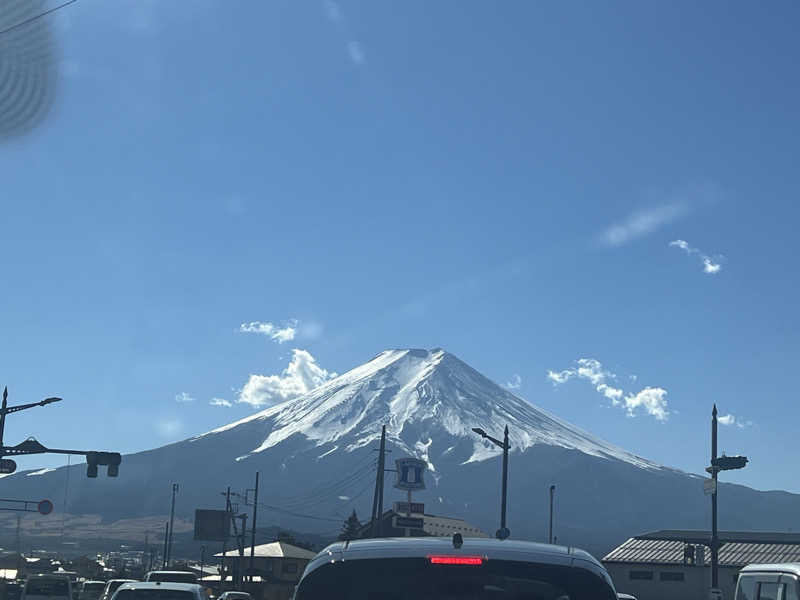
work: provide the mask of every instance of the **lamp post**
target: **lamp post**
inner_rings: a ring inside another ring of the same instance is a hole
[[[508,458],[510,446],[509,441],[509,430],[507,424],[504,431],[504,439],[501,441],[489,435],[481,428],[473,428],[472,430],[483,438],[488,440],[497,446],[503,449],[502,495],[501,500],[501,521],[500,528],[496,533],[497,539],[507,539],[510,535],[510,531],[506,525],[507,491],[508,469]]]
[[[717,480],[719,471],[734,470],[744,468],[748,462],[748,458],[744,456],[727,456],[717,457],[717,434],[718,424],[716,403],[712,410],[711,453],[711,465],[705,469],[712,477],[712,522],[711,553],[712,589],[717,589],[719,585],[718,574],[718,560],[719,544],[717,518]]]
[[[551,545],[554,543],[553,530],[554,503],[554,497],[556,486],[552,484],[549,489],[550,495],[550,500],[549,523],[549,529],[548,541]]]

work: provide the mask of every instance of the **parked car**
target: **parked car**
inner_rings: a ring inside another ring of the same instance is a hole
[[[27,579],[21,595],[21,600],[72,600],[72,583],[68,575],[54,573],[52,574],[42,574],[32,575]]]
[[[101,595],[100,600],[110,600],[116,590],[124,583],[133,582],[138,581],[133,579],[111,579],[105,583],[105,586]]]
[[[135,582],[122,584],[112,596],[112,600],[208,600],[208,596],[204,587],[198,584],[154,581],[156,582]]]
[[[767,599],[774,600],[779,598],[783,600],[800,600],[800,563],[785,563],[781,564],[753,564],[745,566],[739,573],[734,600],[763,600]]]
[[[84,582],[80,585],[79,600],[98,600],[102,594],[106,585],[106,582],[89,580]]]
[[[295,592],[295,600],[349,600],[367,598],[371,600],[400,600],[468,598],[472,600],[498,600],[502,598],[535,598],[543,600],[617,600],[617,595],[610,577],[601,564],[589,554],[578,549],[521,541],[474,538],[464,539],[457,534],[451,538],[398,538],[361,540],[335,543],[322,551],[308,564]]]
[[[162,570],[160,571],[151,571],[146,574],[145,581],[152,582],[160,581],[161,582],[188,583],[198,583],[197,575],[191,572],[185,571],[170,571]]]

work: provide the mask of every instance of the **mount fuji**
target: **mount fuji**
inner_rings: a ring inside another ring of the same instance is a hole
[[[166,514],[172,482],[181,483],[176,515],[191,520],[195,508],[222,508],[220,494],[229,484],[234,491],[252,487],[255,472],[260,471],[259,523],[315,533],[333,533],[354,507],[363,520],[370,515],[381,426],[386,424],[389,469],[393,459],[412,455],[427,462],[427,489],[414,497],[425,504],[428,513],[464,518],[491,534],[499,523],[500,450],[471,432],[475,426],[499,433],[508,424],[510,444],[508,523],[514,538],[546,539],[548,487],[557,485],[556,533],[560,543],[575,544],[600,553],[632,535],[658,528],[707,528],[709,511],[700,476],[665,467],[610,444],[517,397],[444,350],[389,350],[306,394],[198,436],[152,450],[124,456],[118,479],[86,479],[83,465],[72,465],[67,512],[73,515],[99,515],[107,523]],[[738,485],[720,484],[721,528],[782,530],[800,514],[800,496],[780,491],[760,492]],[[6,496],[63,498],[66,468],[17,473],[2,480]],[[392,486],[391,472],[386,477],[386,505],[403,497]]]

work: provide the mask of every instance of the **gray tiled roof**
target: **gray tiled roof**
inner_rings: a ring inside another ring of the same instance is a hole
[[[721,542],[719,557],[720,565],[741,567],[747,564],[756,563],[800,562],[800,539],[793,543],[785,543],[793,534],[746,533],[748,539],[769,540],[771,536],[774,542],[747,542],[733,541],[737,538],[745,538],[744,532],[721,532],[719,537]],[[710,536],[701,536],[702,532],[689,532],[693,535],[681,536],[670,535],[675,532],[663,532],[666,539],[656,539],[658,531],[629,539],[604,557],[603,562],[619,562],[665,564],[683,564],[685,543],[707,543]],[[696,551],[704,550],[704,565],[710,565],[710,549],[703,545],[696,545]]]

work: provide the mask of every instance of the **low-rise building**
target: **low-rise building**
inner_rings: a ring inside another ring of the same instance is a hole
[[[292,597],[293,590],[308,563],[317,553],[282,541],[277,541],[255,546],[252,572],[250,568],[250,547],[245,548],[244,556],[240,556],[238,550],[227,551],[224,556],[226,574],[231,572],[234,581],[252,576],[261,580],[253,580],[258,584],[254,589],[247,588],[255,598],[259,596],[265,600],[287,600]],[[215,557],[222,558],[222,553],[217,553]],[[210,581],[210,577],[203,580]]]
[[[663,530],[643,534],[629,539],[605,556],[602,561],[612,578],[618,592],[631,594],[642,600],[707,600],[711,583],[710,532],[699,530]],[[800,534],[772,532],[725,532],[718,533],[720,542],[718,580],[725,599],[733,599],[739,570],[749,563],[800,562]]]
[[[465,538],[488,538],[487,534],[472,524],[460,518],[418,513],[404,514],[389,509],[382,515],[380,531],[381,537],[402,537],[406,536],[419,537],[435,536],[440,537],[449,537],[456,533],[460,533]],[[359,538],[373,537],[372,525],[367,521],[359,530],[358,534]],[[403,527],[404,522],[414,522],[415,527]]]

